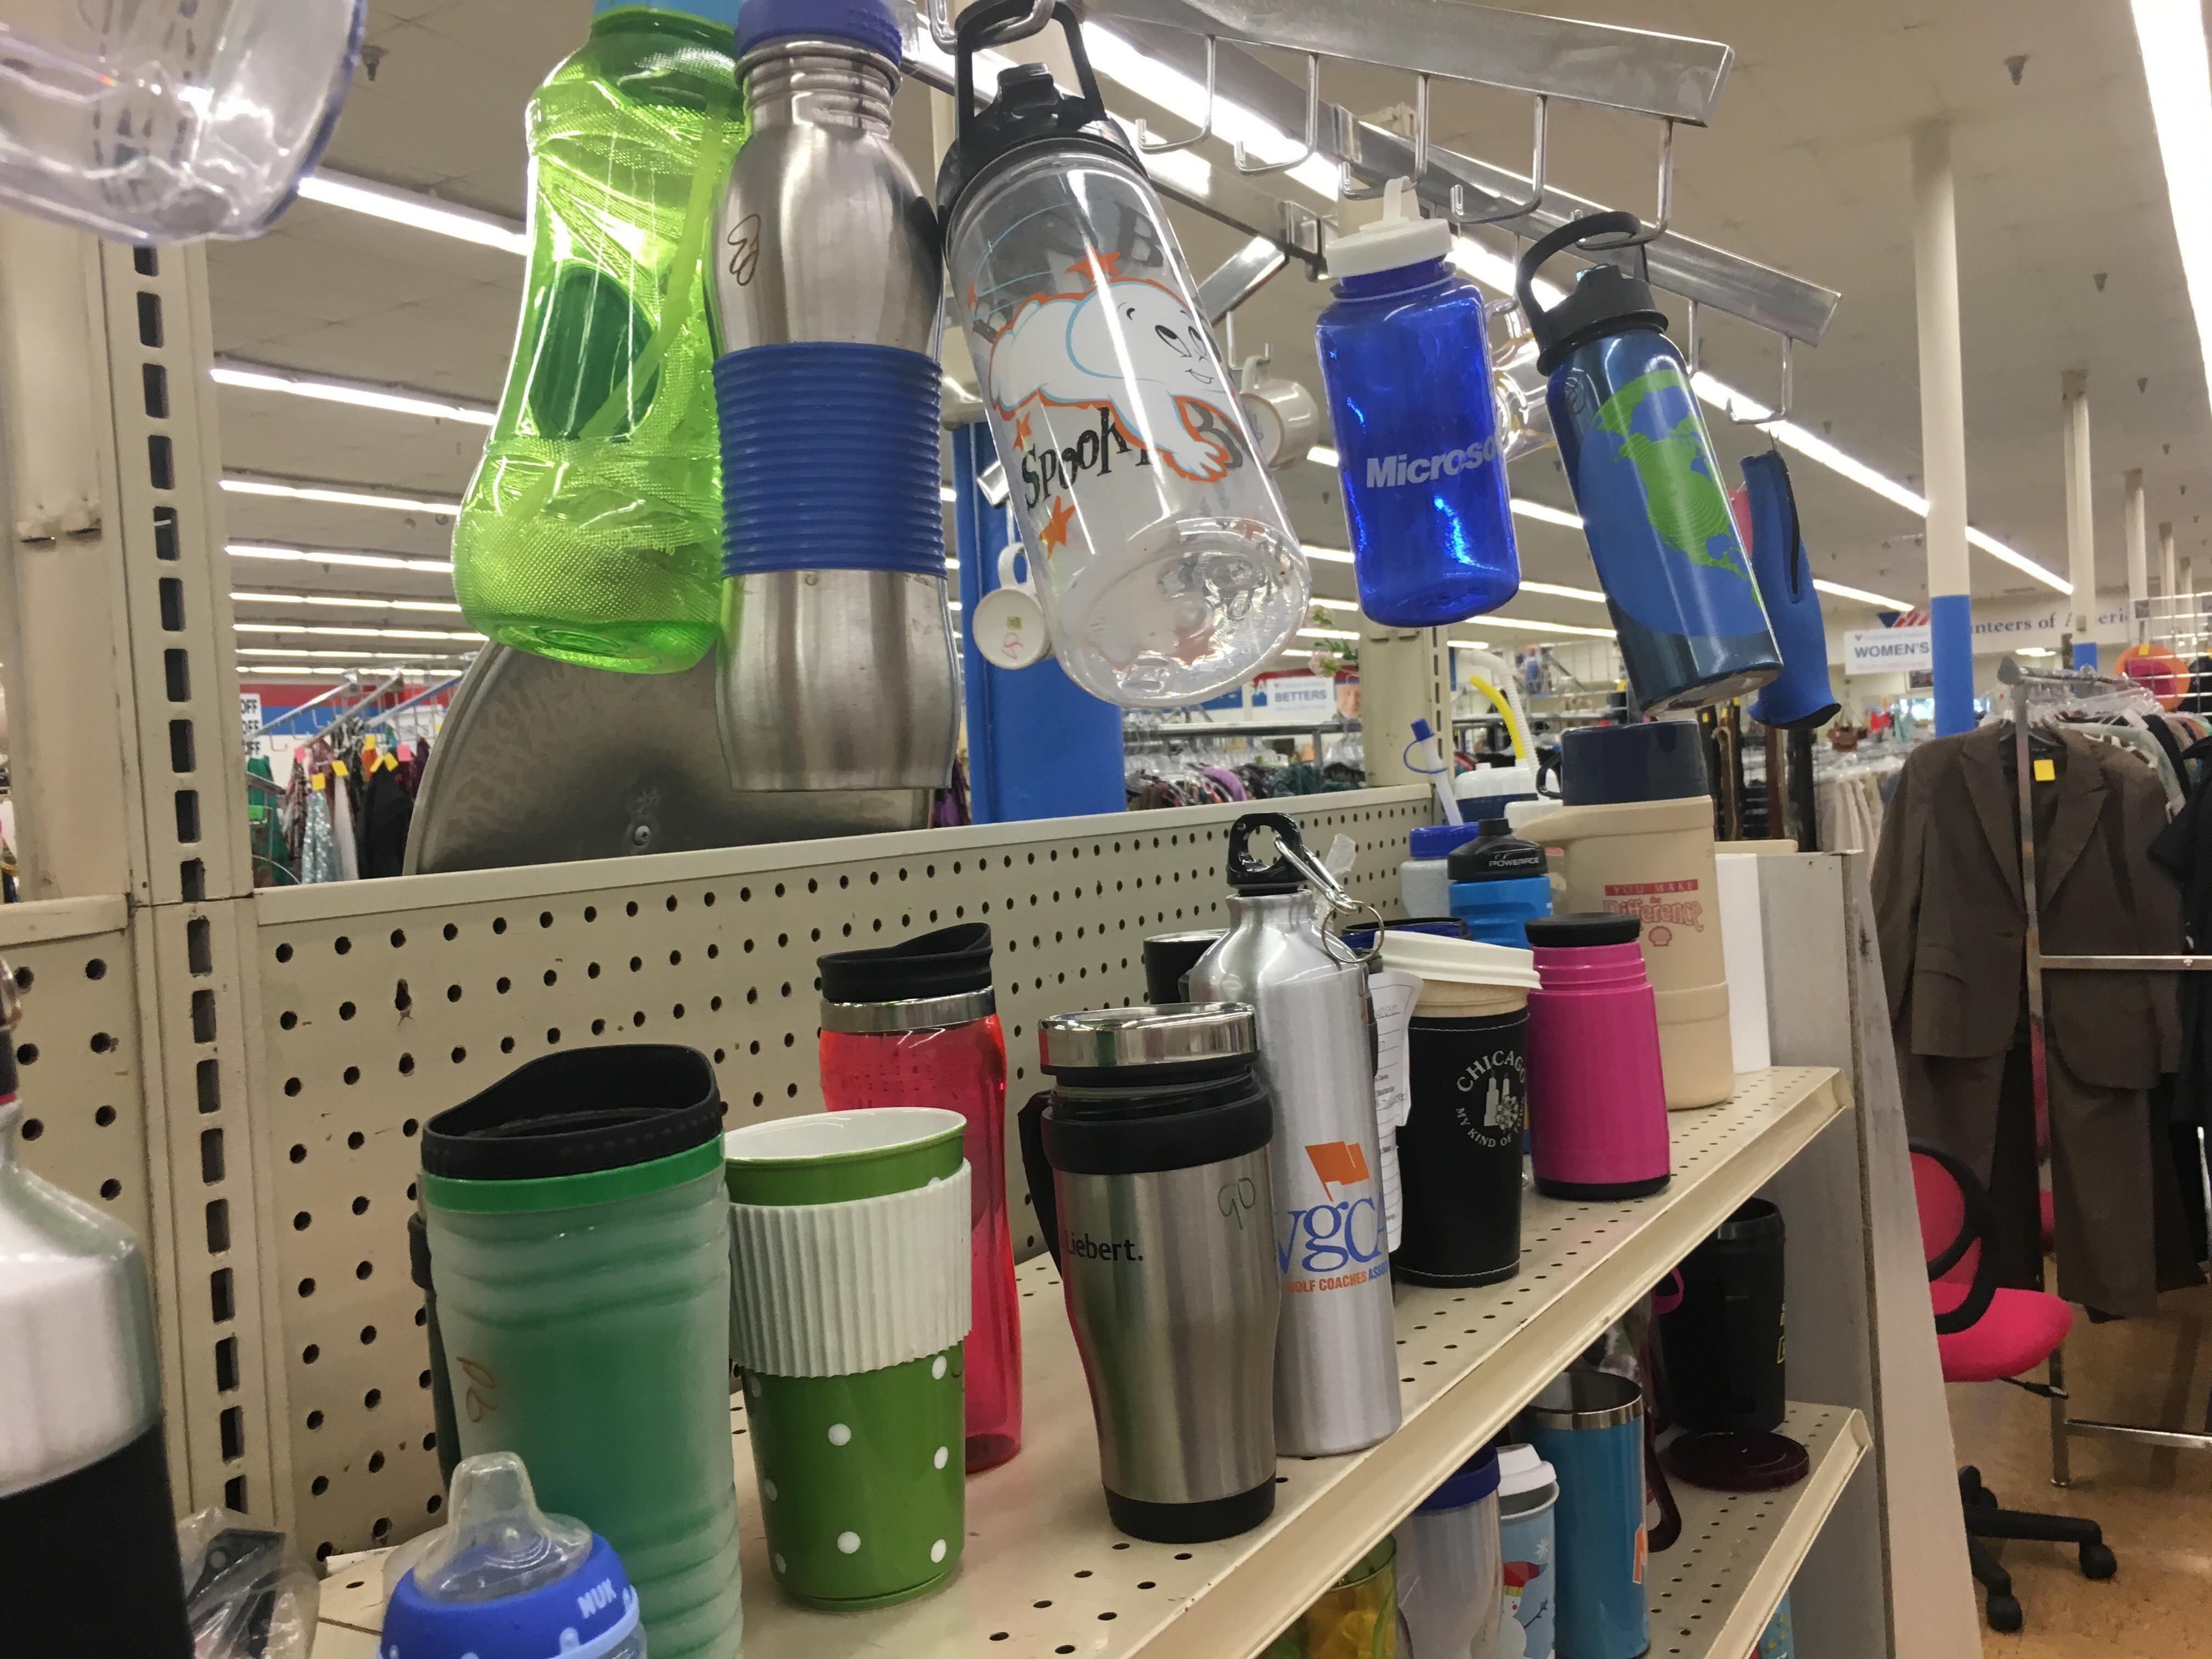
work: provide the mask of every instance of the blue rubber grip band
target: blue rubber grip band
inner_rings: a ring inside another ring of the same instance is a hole
[[[722,356],[714,365],[722,457],[726,576],[807,569],[871,569],[945,576],[939,428],[941,372],[936,360],[916,351],[872,344],[811,342],[756,347]]]

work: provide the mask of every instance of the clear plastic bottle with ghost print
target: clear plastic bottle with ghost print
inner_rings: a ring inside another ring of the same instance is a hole
[[[1310,574],[1195,299],[1195,286],[1157,197],[1121,132],[1108,121],[1068,7],[1057,5],[1083,94],[1063,94],[1041,64],[1003,71],[994,101],[977,112],[969,100],[974,48],[1027,9],[1024,0],[991,0],[961,16],[960,131],[938,180],[949,273],[1060,665],[1086,691],[1124,707],[1171,707],[1211,697],[1253,674],[1293,637],[1309,604]]]

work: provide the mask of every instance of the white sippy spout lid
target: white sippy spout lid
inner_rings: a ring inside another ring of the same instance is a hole
[[[1420,217],[1419,198],[1409,178],[1393,178],[1385,185],[1383,213],[1378,219],[1328,243],[1326,252],[1328,271],[1332,282],[1396,269],[1447,257],[1452,246],[1453,233],[1446,221]]]
[[[592,1549],[590,1528],[568,1517],[549,1514],[538,1507],[530,1478],[520,1456],[503,1450],[465,1459],[456,1468],[451,1484],[448,1522],[436,1542],[415,1560],[415,1584],[433,1602],[464,1602],[512,1596],[559,1580],[582,1565]]]

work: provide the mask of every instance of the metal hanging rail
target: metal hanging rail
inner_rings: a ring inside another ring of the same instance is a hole
[[[2029,731],[2031,708],[2047,694],[2088,690],[2142,690],[2139,682],[2090,670],[2022,671],[2009,658],[1999,668],[1999,679],[2017,690],[2014,715],[2022,894],[2026,929],[2026,986],[2031,1024],[2039,1045],[2043,1042],[2045,1011],[2042,975],[2047,971],[2212,971],[2212,955],[2047,955],[2040,947]],[[2180,1449],[2212,1452],[2212,1403],[2208,1404],[2207,1432],[2196,1433],[2099,1419],[2073,1418],[2069,1413],[2062,1346],[2049,1357],[2045,1392],[2049,1400],[2052,1485],[2071,1486],[2067,1436],[2078,1433]]]

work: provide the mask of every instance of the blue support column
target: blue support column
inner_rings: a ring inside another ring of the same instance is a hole
[[[987,425],[975,422],[955,431],[951,443],[958,583],[963,608],[960,623],[971,813],[976,823],[1009,822],[1121,811],[1126,805],[1121,710],[1091,696],[1072,683],[1051,656],[1027,669],[1008,672],[985,662],[975,649],[966,623],[981,596],[998,587],[997,559],[1008,538],[1006,512],[986,501],[975,478],[995,455]]]
[[[1976,724],[1973,690],[1972,634],[1970,596],[1961,593],[1931,597],[1929,606],[1936,734],[1942,737],[1972,731]]]

